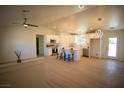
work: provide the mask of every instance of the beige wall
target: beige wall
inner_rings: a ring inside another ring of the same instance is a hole
[[[108,38],[111,37],[117,37],[117,58],[116,59],[123,61],[124,61],[124,31],[105,31],[101,41],[102,41],[102,50],[101,48],[102,55],[101,53],[102,58],[109,58],[107,57],[108,51]]]
[[[19,26],[11,25],[13,26],[0,27],[0,43],[1,41],[0,46],[0,62],[9,61],[16,60],[16,57],[14,53],[15,50],[19,50],[22,51],[22,59],[31,58],[36,57],[36,34],[41,34],[45,35],[48,34],[52,34],[55,32],[53,31],[43,27],[33,28],[35,27],[24,28],[23,26]]]
[[[19,26],[12,25],[10,26],[0,27],[0,62],[16,60],[16,57],[14,53],[15,50],[21,50],[22,52],[22,59],[31,58],[36,57],[36,35],[41,34],[41,35],[45,35],[45,43],[44,41],[45,45],[51,36],[52,39],[53,37],[51,34],[55,34],[54,31],[48,29],[44,27],[32,28],[34,27],[24,28],[23,26]],[[101,53],[101,57],[103,58],[107,58],[108,48],[108,37],[112,36],[116,36],[118,37],[117,54],[117,59],[120,60],[124,61],[124,45],[123,41],[124,35],[124,31],[104,31],[104,34],[101,41],[102,41]],[[56,40],[58,39],[57,43],[61,43],[59,44],[63,47],[68,47],[70,43],[73,43],[74,41],[74,36],[70,36],[63,34],[54,37]],[[87,37],[91,37],[93,36],[89,36]]]

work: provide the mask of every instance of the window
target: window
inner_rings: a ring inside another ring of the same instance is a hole
[[[112,37],[114,38],[109,38],[109,43],[108,56],[112,57],[116,57],[116,53],[117,41],[117,37]]]
[[[79,36],[79,35],[75,37],[75,43],[79,44],[77,45],[85,44],[86,42],[86,38],[83,36]]]

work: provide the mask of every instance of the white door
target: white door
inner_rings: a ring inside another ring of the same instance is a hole
[[[111,58],[116,58],[116,53],[117,55],[116,51],[117,53],[117,37],[111,37],[109,38],[108,51],[108,57]]]
[[[100,52],[100,39],[91,39],[91,52],[90,50],[91,57],[99,58]]]

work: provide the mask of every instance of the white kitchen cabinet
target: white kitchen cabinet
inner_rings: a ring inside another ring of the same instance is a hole
[[[52,47],[48,47],[50,48],[45,48],[44,52],[44,56],[51,56],[52,54]]]

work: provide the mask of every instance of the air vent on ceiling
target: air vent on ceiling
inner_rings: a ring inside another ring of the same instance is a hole
[[[79,35],[76,33],[70,33],[70,35]]]

